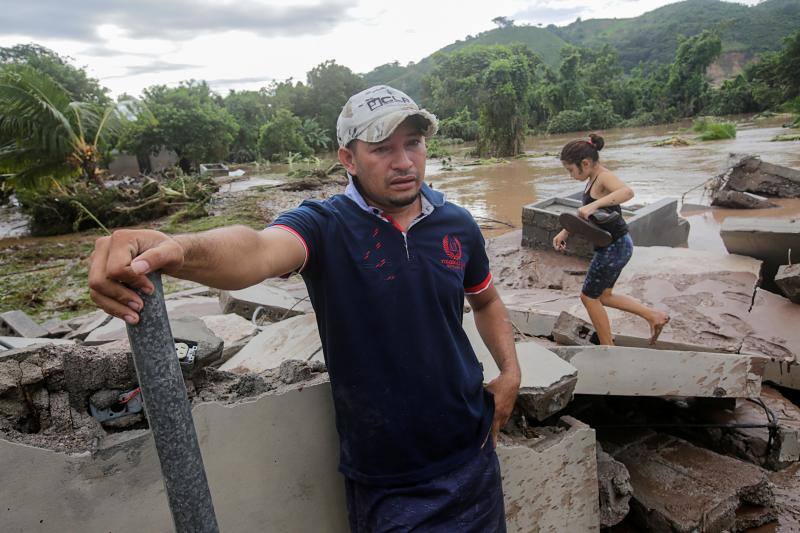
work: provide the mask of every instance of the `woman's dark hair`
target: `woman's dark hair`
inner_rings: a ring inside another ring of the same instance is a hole
[[[598,152],[604,147],[604,141],[602,137],[596,134],[591,133],[588,140],[574,140],[567,143],[563,148],[560,155],[560,161],[570,163],[580,167],[582,160],[589,159],[596,162],[599,158]]]

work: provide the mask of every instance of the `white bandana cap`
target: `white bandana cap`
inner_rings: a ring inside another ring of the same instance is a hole
[[[382,141],[391,135],[398,126],[407,118],[411,116],[419,116],[428,123],[422,133],[427,137],[434,135],[438,128],[438,121],[435,115],[424,109],[420,109],[418,105],[407,95],[401,91],[385,85],[376,85],[352,96],[344,106],[337,120],[337,139],[340,147],[346,147],[352,140],[357,139],[372,143]]]

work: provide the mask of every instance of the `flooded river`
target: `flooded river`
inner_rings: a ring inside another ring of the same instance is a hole
[[[652,143],[677,134],[689,139],[695,135],[686,131],[690,122],[657,127],[616,129],[603,132],[606,145],[601,152],[601,161],[634,189],[636,196],[632,204],[651,203],[665,197],[680,197],[687,191],[700,185],[724,169],[729,153],[759,154],[764,161],[800,169],[800,142],[769,142],[774,136],[786,132],[777,121],[760,123],[743,122],[738,125],[737,138],[730,140],[701,142],[685,147],[655,147]],[[436,188],[447,193],[449,199],[466,207],[477,217],[487,217],[508,222],[521,228],[521,210],[524,205],[556,195],[567,195],[582,190],[582,185],[570,179],[555,155],[513,160],[505,164],[462,168],[455,171],[442,171],[440,162],[429,162],[427,178]],[[779,209],[755,211],[725,210],[683,212],[694,226],[690,238],[690,247],[724,249],[718,235],[719,225],[725,216],[759,216],[789,218],[800,214],[800,200],[783,200]],[[530,137],[525,144],[526,152],[532,154],[549,152],[557,154],[565,143],[577,137],[575,133],[562,135]],[[702,187],[686,195],[685,202],[697,204],[701,202]]]
[[[756,122],[739,122],[737,138],[730,140],[701,142],[685,147],[653,147],[656,141],[678,134],[690,139],[695,135],[686,132],[690,122],[655,127],[618,129],[602,132],[607,146],[601,151],[601,161],[634,189],[636,196],[632,203],[637,204],[651,203],[665,197],[680,197],[687,191],[698,186],[724,169],[729,152],[758,154],[766,161],[800,169],[800,142],[770,142],[771,137],[788,131],[781,128],[779,120]],[[453,171],[443,171],[440,160],[431,160],[428,164],[427,179],[434,187],[447,193],[449,199],[466,207],[477,217],[485,217],[506,221],[520,228],[522,206],[555,195],[566,195],[581,190],[582,185],[571,180],[555,155],[541,157],[516,159],[503,164],[484,166],[460,167]],[[730,215],[785,217],[800,215],[800,201],[782,201],[782,208],[757,212],[721,210],[684,212],[694,227],[690,236],[690,246],[719,248],[718,227],[724,217]],[[558,153],[563,145],[578,134],[529,137],[525,147],[528,154]],[[0,238],[24,233],[24,221],[16,211],[3,207],[0,211]],[[225,185],[221,191],[233,192],[257,185],[272,185],[278,183],[283,166],[275,166],[269,171],[275,173]],[[686,195],[686,203],[700,204],[702,188]]]

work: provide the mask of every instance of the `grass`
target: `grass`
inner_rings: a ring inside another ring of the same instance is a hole
[[[786,141],[800,141],[800,132],[795,134],[784,134],[778,135],[772,138],[771,141],[775,142],[775,141],[779,142]]]
[[[700,117],[694,121],[692,130],[700,135],[696,137],[696,140],[705,141],[732,139],[736,138],[736,124],[729,122],[719,122],[713,119],[706,117]]]
[[[241,224],[256,229],[262,229],[267,225],[264,211],[259,207],[259,203],[267,196],[254,190],[254,193],[231,198],[223,212],[219,214],[183,221],[172,218],[158,230],[172,234],[185,233],[205,231],[221,227]]]

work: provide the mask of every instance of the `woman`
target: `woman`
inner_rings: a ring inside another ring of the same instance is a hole
[[[623,268],[629,261],[633,251],[633,243],[619,205],[634,198],[634,192],[614,174],[599,163],[599,152],[604,146],[604,138],[592,133],[588,140],[572,140],[563,147],[560,158],[563,165],[573,179],[587,183],[583,195],[583,205],[578,211],[578,216],[586,220],[600,210],[606,211],[607,222],[600,226],[611,234],[612,242],[607,246],[596,248],[581,291],[581,300],[588,313],[597,335],[599,344],[614,345],[610,323],[605,307],[611,307],[635,314],[645,319],[650,325],[650,345],[654,344],[670,318],[666,313],[650,308],[633,298],[613,293],[613,288]],[[564,251],[569,233],[565,228],[554,237],[553,245],[556,250]]]

